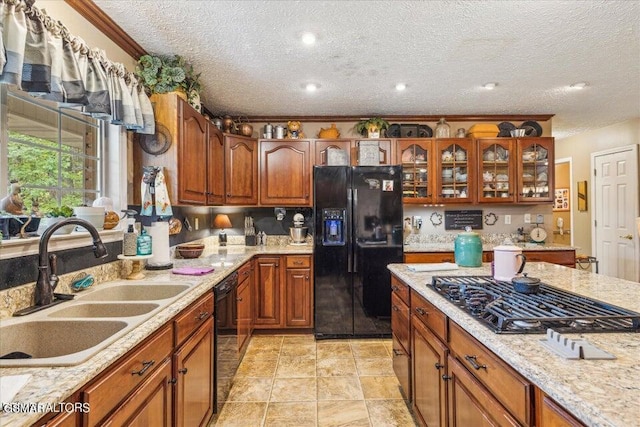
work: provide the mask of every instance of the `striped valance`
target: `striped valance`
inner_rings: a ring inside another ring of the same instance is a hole
[[[134,74],[127,71],[122,64],[109,61],[103,50],[88,47],[83,40],[70,34],[61,21],[55,21],[33,5],[35,0],[0,0],[0,40],[2,47],[0,54],[0,83],[9,85],[37,97],[53,101],[65,106],[78,107],[84,113],[140,133],[153,134],[155,130],[153,109],[148,97]]]

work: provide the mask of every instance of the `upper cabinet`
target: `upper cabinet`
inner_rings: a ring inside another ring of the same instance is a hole
[[[312,159],[311,142],[307,140],[284,141],[260,140],[260,205],[274,205],[311,206],[312,176],[311,178]]]
[[[474,178],[476,169],[476,160],[473,140],[466,138],[435,139],[435,154],[438,167],[435,174],[435,193],[437,203],[473,203],[475,200],[475,192],[477,183]]]
[[[403,199],[404,203],[415,204],[433,203],[435,199],[434,194],[434,172],[435,168],[434,141],[431,139],[404,139],[398,141],[398,154],[402,167],[402,183]]]
[[[371,165],[376,163],[380,165],[389,165],[396,164],[395,159],[395,145],[392,139],[357,139],[352,141],[351,150],[351,165],[355,166],[364,165]]]
[[[207,138],[208,126],[205,118],[180,97],[178,103],[178,121],[180,132],[178,147],[178,203],[201,205],[206,204],[207,182],[206,172],[211,168],[207,163]]]
[[[552,202],[554,198],[554,171],[555,167],[554,154],[554,138],[539,137],[537,138],[527,138],[517,139],[516,144],[516,154],[519,168],[517,173],[518,185],[517,202],[524,203],[533,203]]]
[[[324,166],[328,165],[329,156],[329,152],[331,149],[342,150],[346,158],[346,163],[351,164],[351,139],[319,139],[314,141],[314,165]]]
[[[234,205],[256,205],[258,202],[258,144],[257,140],[253,138],[229,134],[224,134],[225,163],[221,166],[225,172],[225,204]]]
[[[487,138],[477,140],[478,148],[478,172],[477,181],[479,184],[477,190],[477,200],[481,203],[501,203],[514,202],[516,199],[516,190],[515,173],[517,156],[515,150],[515,139],[497,138],[491,139]]]

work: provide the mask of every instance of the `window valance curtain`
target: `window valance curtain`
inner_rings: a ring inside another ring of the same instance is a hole
[[[103,50],[88,47],[81,38],[71,35],[61,22],[55,21],[33,5],[36,0],[0,0],[0,40],[2,47],[0,54],[0,84],[6,84],[29,93],[33,96],[57,102],[62,106],[77,107],[84,113],[98,119],[122,126],[139,133],[151,134],[155,132],[153,109],[150,100],[134,74],[127,71],[122,64],[109,61]]]

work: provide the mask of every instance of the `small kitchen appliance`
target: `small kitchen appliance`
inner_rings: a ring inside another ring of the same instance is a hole
[[[306,237],[308,228],[303,226],[304,224],[304,217],[301,213],[296,213],[293,218],[293,222],[294,226],[289,228],[289,232],[291,240],[293,245],[302,245],[306,244]]]

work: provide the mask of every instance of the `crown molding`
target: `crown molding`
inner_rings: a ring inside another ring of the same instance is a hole
[[[510,121],[515,122],[532,120],[545,122],[552,118],[554,114],[511,115],[450,115],[381,115],[382,118],[391,122],[399,122],[403,121],[410,122],[437,122],[440,118],[444,118],[448,121],[453,122],[464,122],[468,121],[481,122],[491,122]],[[280,116],[242,116],[243,118],[247,117],[249,122],[275,122],[291,120],[297,120],[305,122],[350,122],[364,120],[379,115],[373,114],[372,115],[350,116]]]
[[[91,0],[65,0],[65,2],[91,23],[95,27],[136,60],[141,56],[147,54],[146,50],[143,48],[132,38],[103,11]]]

